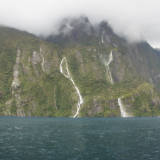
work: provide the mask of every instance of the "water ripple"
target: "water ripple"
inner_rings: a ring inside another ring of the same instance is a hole
[[[27,159],[59,159],[78,160],[93,159],[98,160],[105,159],[122,160],[139,159],[144,160],[149,159],[160,160],[160,137],[160,118],[127,118],[127,120],[122,118],[80,118],[76,119],[70,118],[38,118],[4,117],[0,117],[1,126],[0,129],[0,159]]]

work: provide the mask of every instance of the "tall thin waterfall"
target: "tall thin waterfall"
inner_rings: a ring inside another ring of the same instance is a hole
[[[21,109],[21,102],[20,91],[19,86],[20,86],[19,71],[20,55],[20,51],[18,48],[17,52],[16,65],[15,63],[13,76],[14,78],[12,84],[12,95],[14,95],[16,99],[17,103],[17,116],[25,117],[23,116],[25,116],[25,112],[24,114],[22,107]],[[7,101],[6,105],[8,103]]]
[[[75,115],[73,116],[74,118],[78,115],[79,117],[79,113],[81,105],[83,102],[83,100],[78,88],[77,87],[74,82],[71,76],[70,75],[68,68],[67,60],[64,56],[60,64],[60,72],[66,77],[70,79],[74,86],[77,92],[79,98],[78,99],[77,111]],[[62,64],[64,60],[66,64],[66,67],[67,73],[64,73],[63,71]]]
[[[103,36],[102,37],[102,43],[104,43]]]
[[[130,117],[129,114],[128,114],[125,112],[123,104],[121,98],[118,98],[118,103],[120,107],[121,117]]]
[[[14,73],[13,74],[14,78],[12,84],[12,93],[16,92],[14,91],[19,85],[20,87],[20,81],[18,77],[19,75],[19,67],[20,55],[20,51],[18,48],[17,52],[16,65],[14,67]]]
[[[42,60],[42,64],[41,62],[43,72],[45,72],[44,67],[44,58],[41,52],[42,52],[41,46],[40,48],[40,52]]]
[[[110,79],[111,84],[114,84],[111,73],[109,67],[110,64],[113,60],[112,49],[109,56],[109,59],[107,63],[106,62],[107,67],[107,71],[109,79]]]

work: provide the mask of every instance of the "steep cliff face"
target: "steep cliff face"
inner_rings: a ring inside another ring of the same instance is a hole
[[[62,52],[58,46],[52,44],[46,43],[32,35],[21,32],[13,29],[1,27],[1,39],[3,43],[7,43],[7,45],[1,45],[1,61],[0,65],[1,75],[1,84],[0,89],[1,93],[0,100],[0,111],[1,115],[26,116],[72,116],[71,111],[76,112],[76,108],[77,98],[74,87],[71,82],[62,75],[59,68],[62,57]],[[15,36],[16,40],[13,40]]]
[[[159,94],[160,90],[159,86],[160,82],[160,60],[159,51],[154,50],[147,42],[143,42],[131,44],[125,40],[114,34],[112,30],[105,21],[100,24],[100,25],[93,27],[87,18],[83,17],[79,19],[65,20],[60,27],[59,34],[50,36],[46,38],[47,41],[42,40],[33,35],[13,29],[4,27],[0,27],[0,109],[0,115],[19,116],[32,116],[77,117],[91,117],[140,116],[156,116],[160,115],[160,98]]]
[[[95,31],[93,27],[89,21],[87,17],[83,17],[83,16],[81,17],[76,19],[72,18],[68,19],[65,19],[60,23],[58,32],[60,33],[54,35],[54,34],[47,37],[46,40],[50,42],[52,42],[61,46],[65,47],[69,45],[74,46],[78,44],[92,44],[94,40],[96,43],[95,32]]]
[[[158,116],[159,114],[159,110],[160,100],[159,95],[155,90],[152,85],[145,83],[147,84],[144,84],[135,91],[126,95],[122,98],[123,104],[124,107],[127,113],[132,116],[151,116],[153,115]]]

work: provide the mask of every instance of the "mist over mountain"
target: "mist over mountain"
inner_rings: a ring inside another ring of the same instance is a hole
[[[71,0],[65,1],[57,1],[57,2],[49,0],[44,1],[44,0],[39,1],[35,0],[22,1],[18,0],[11,1],[7,0],[1,3],[0,10],[0,24],[7,26],[12,27],[32,33],[38,35],[42,34],[48,36],[53,33],[58,32],[58,24],[66,17],[76,18],[82,15],[86,15],[89,19],[92,25],[98,24],[102,21],[107,21],[108,23],[113,29],[115,33],[126,38],[131,41],[147,40],[151,45],[158,48],[160,39],[159,40],[160,34],[159,28],[160,26],[160,22],[158,21],[160,13],[159,8],[159,1],[157,0],[153,1],[149,0],[142,0],[140,1],[136,0],[132,1],[123,0],[115,1],[117,0],[109,1],[105,1],[101,0],[97,1],[83,1],[75,1]]]
[[[63,19],[58,23],[56,33],[53,27],[51,34],[38,36],[16,29],[3,26],[0,27],[0,115],[7,116],[21,116],[74,117],[123,117],[146,116],[160,116],[160,51],[153,49],[146,40],[135,41],[129,41],[124,37],[117,35],[111,25],[106,21],[102,21],[94,26],[86,16],[79,16],[75,18],[71,17]]]

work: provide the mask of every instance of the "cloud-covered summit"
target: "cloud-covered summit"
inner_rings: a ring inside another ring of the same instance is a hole
[[[86,1],[82,0],[81,1],[73,0],[61,0],[57,1],[49,0],[40,0],[42,1],[34,0],[30,0],[26,1],[22,0],[7,0],[1,1],[0,10],[0,24],[12,27],[30,32],[38,35],[42,33],[48,35],[53,32],[57,32],[59,22],[66,17],[77,17],[81,15],[86,15],[89,19],[92,24],[100,23],[102,20],[108,21],[109,25],[113,28],[114,32],[126,37],[130,40],[134,41],[142,39],[146,39],[153,47],[160,47],[160,23],[159,18],[160,12],[159,8],[160,4],[160,1],[156,0],[153,1],[149,0],[140,0],[142,1],[134,0],[129,1],[125,0],[111,0],[113,1],[105,0],[90,0]]]

